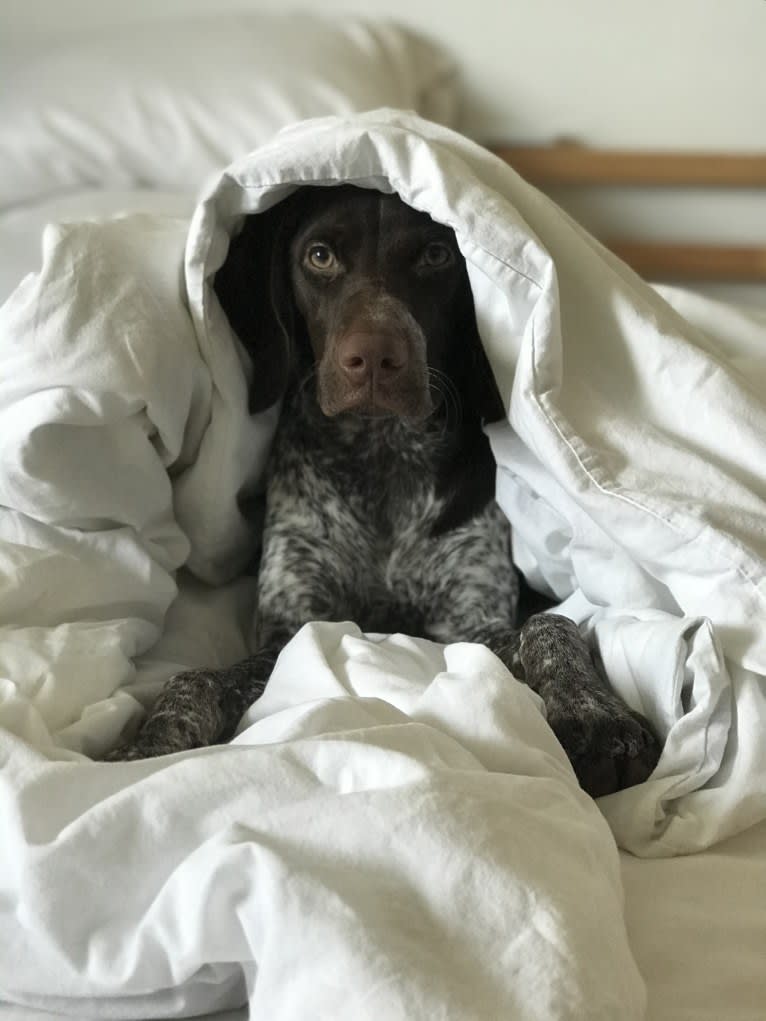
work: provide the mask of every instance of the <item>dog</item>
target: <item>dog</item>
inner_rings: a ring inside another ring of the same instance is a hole
[[[255,654],[230,668],[181,672],[170,679],[137,736],[109,755],[112,760],[153,756],[229,740],[245,710],[262,694],[280,650],[307,621],[351,619],[368,632],[401,632],[442,642],[482,642],[543,699],[550,724],[568,756],[583,789],[595,797],[645,780],[656,765],[660,747],[647,722],[608,688],[575,624],[555,613],[535,613],[516,627],[520,588],[511,557],[509,524],[494,499],[495,464],[483,426],[505,414],[478,332],[467,270],[453,231],[393,195],[346,185],[302,188],[264,214],[247,219],[214,283],[231,326],[253,359],[252,412],[285,398],[267,472],[265,521],[258,581]],[[261,300],[264,279],[270,281],[271,309]]]

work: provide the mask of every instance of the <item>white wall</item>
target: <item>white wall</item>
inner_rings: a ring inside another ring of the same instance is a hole
[[[321,4],[297,0],[0,0],[0,13],[6,29],[80,31],[83,24],[113,24],[145,17],[164,17],[195,10],[310,8],[328,13],[346,10],[391,16],[443,41],[456,55],[464,70],[466,128],[477,137],[534,140],[571,136],[592,145],[753,150],[766,147],[766,0],[413,0],[322,0]]]
[[[594,146],[751,151],[766,151],[766,0],[323,0],[319,6],[306,0],[0,0],[0,18],[7,46],[22,33],[81,33],[84,26],[114,25],[137,19],[174,17],[183,12],[218,10],[282,10],[304,6],[330,14],[344,11],[392,17],[446,44],[461,65],[464,91],[463,130],[482,141],[548,141],[564,137]],[[766,238],[766,199],[763,192],[746,192],[725,198],[715,191],[642,195],[634,191],[600,196],[561,193],[556,197],[590,228],[605,235],[631,231],[645,237],[756,243]],[[744,292],[766,306],[766,286]]]

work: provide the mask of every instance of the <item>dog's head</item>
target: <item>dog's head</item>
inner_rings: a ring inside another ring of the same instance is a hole
[[[286,385],[289,366],[315,371],[318,404],[325,415],[354,414],[398,417],[414,421],[426,419],[447,395],[463,404],[462,410],[491,420],[503,412],[476,329],[473,303],[466,268],[452,230],[409,206],[396,196],[345,185],[325,188],[303,188],[265,214],[249,218],[216,278],[216,291],[235,331],[253,354],[255,369],[255,406],[263,407],[277,398],[276,390]],[[270,310],[255,307],[257,279],[269,279]]]

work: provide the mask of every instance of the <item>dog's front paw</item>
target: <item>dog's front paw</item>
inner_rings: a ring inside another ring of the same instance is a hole
[[[221,696],[231,671],[201,669],[185,671],[175,674],[166,684],[145,721],[136,735],[122,742],[105,757],[104,761],[131,761],[178,753],[211,744],[220,739],[228,724],[232,729],[241,714],[238,704],[231,705]],[[230,721],[226,719],[225,710],[228,704]]]
[[[153,758],[172,753],[183,749],[183,743],[178,741],[176,735],[159,721],[149,717],[138,732],[128,739],[124,739],[113,749],[104,756],[102,762],[120,762],[135,761]]]
[[[606,690],[593,689],[578,693],[578,697],[570,701],[561,700],[547,706],[549,723],[568,756],[582,788],[595,798],[641,783],[650,776],[660,758],[661,746],[644,717],[628,707],[619,699]]]
[[[102,757],[101,761],[106,762],[118,762],[135,761],[147,758],[152,757],[151,753],[147,753],[138,743],[125,742],[120,744]]]

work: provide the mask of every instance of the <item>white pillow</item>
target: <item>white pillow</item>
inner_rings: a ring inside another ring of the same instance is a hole
[[[335,21],[304,13],[166,19],[54,44],[30,54],[22,46],[6,57],[0,111],[0,207],[70,189],[147,187],[196,192],[209,174],[256,147],[288,123],[308,117],[357,111],[382,106],[412,108],[432,119],[450,123],[454,107],[454,66],[448,57],[429,42],[391,23],[348,17]]]

